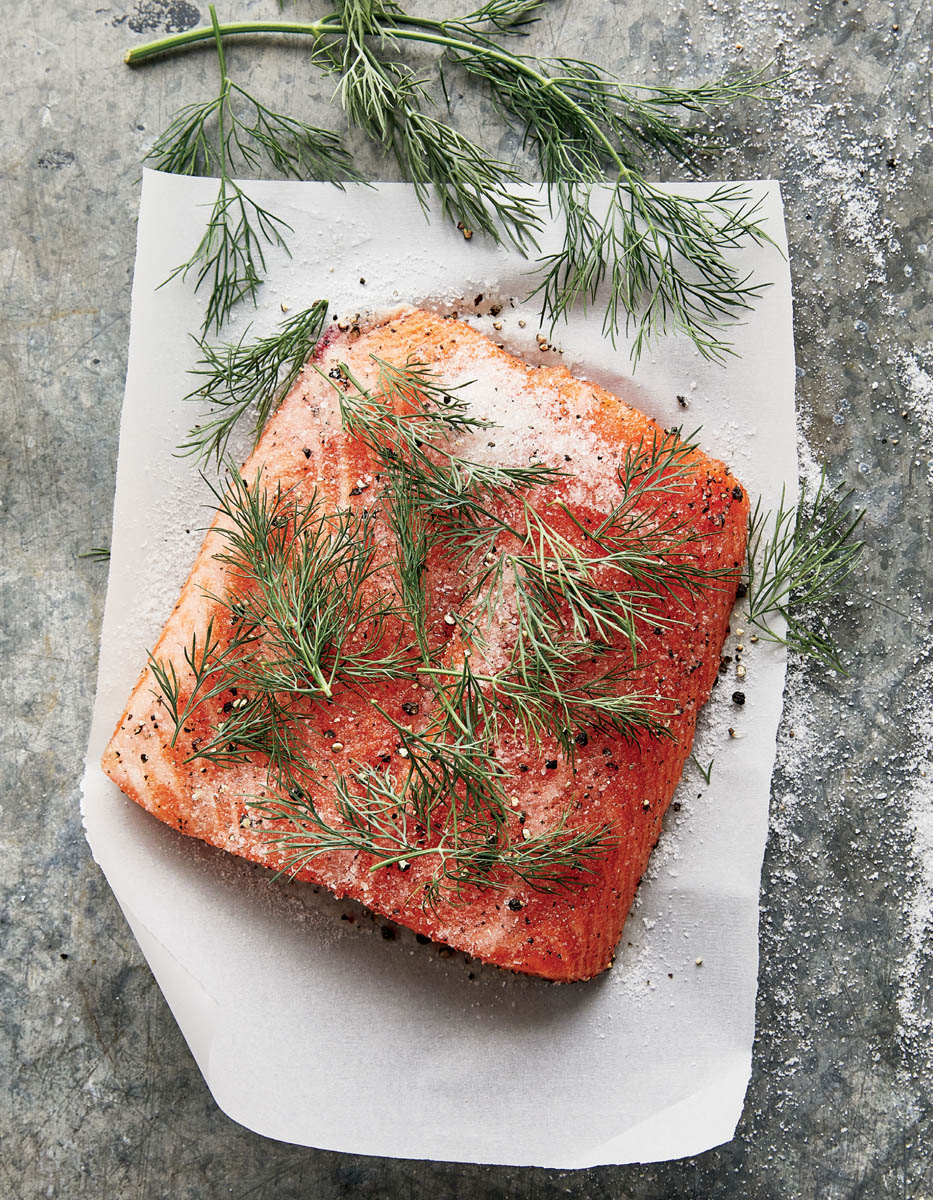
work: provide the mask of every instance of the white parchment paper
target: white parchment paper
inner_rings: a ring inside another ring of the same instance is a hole
[[[271,882],[261,869],[175,833],[132,804],[101,774],[98,759],[199,547],[208,516],[206,491],[191,462],[172,453],[198,413],[185,396],[204,300],[180,279],[156,289],[199,241],[215,183],[147,172],[143,182],[125,402],[122,417],[109,583],[83,805],[88,838],[218,1103],[233,1119],[264,1135],[321,1148],[378,1155],[572,1168],[694,1155],[732,1137],[751,1068],[758,952],[758,890],[785,663],[777,648],[744,639],[748,679],[722,678],[701,722],[696,759],[713,765],[710,785],[689,765],[610,972],[590,983],[559,986],[503,973],[398,932],[391,938],[358,908],[305,885]],[[256,334],[323,295],[341,315],[412,302],[460,313],[529,361],[560,361],[615,391],[631,369],[624,340],[615,350],[600,334],[600,314],[577,315],[553,334],[557,351],[539,351],[537,306],[525,305],[527,261],[423,216],[408,185],[350,186],[267,182],[248,185],[255,198],[292,224],[291,257],[273,252],[257,311],[245,306],[224,335],[233,338],[251,321]],[[796,482],[793,351],[789,270],[775,247],[743,250],[742,264],[772,285],[733,338],[740,356],[724,368],[704,363],[688,343],[669,339],[641,361],[635,376],[641,407],[664,423],[703,429],[699,439],[770,505]],[[782,207],[777,183],[757,183],[769,232],[784,247]],[[749,700],[740,708],[729,697],[740,686]]]

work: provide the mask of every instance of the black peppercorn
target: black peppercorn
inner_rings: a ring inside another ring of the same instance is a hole
[[[745,693],[741,691],[735,691],[732,695],[732,699],[734,703],[741,706],[745,704],[746,698]]]
[[[575,745],[582,747],[588,745],[588,734],[583,730],[578,730],[574,737]]]
[[[521,901],[514,897],[508,900],[508,908],[516,913],[521,910],[523,906]]]
[[[414,702],[404,702],[401,707],[404,713],[411,716],[419,714],[420,709],[419,704]]]
[[[547,760],[545,764],[547,770],[552,770],[556,769],[558,764],[556,760]]]

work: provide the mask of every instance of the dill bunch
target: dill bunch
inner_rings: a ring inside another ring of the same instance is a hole
[[[705,198],[678,195],[647,181],[645,170],[659,152],[695,170],[703,145],[681,119],[684,114],[702,114],[744,96],[760,94],[769,84],[762,73],[707,84],[695,89],[631,88],[593,64],[569,58],[543,60],[491,52],[487,39],[469,45],[456,39],[446,53],[470,75],[485,81],[498,108],[519,121],[536,155],[553,204],[564,216],[565,230],[562,249],[538,261],[543,277],[532,294],[542,296],[542,316],[553,324],[578,303],[596,303],[605,289],[604,333],[614,340],[621,328],[636,330],[631,354],[635,363],[654,336],[675,331],[691,338],[704,357],[719,360],[730,351],[720,331],[758,296],[761,285],[753,284],[730,259],[729,253],[745,242],[770,240],[757,217],[758,205],[741,185],[721,185]]]
[[[433,203],[470,238],[474,231],[533,254],[543,215],[518,173],[430,111],[426,83],[399,56],[405,43],[439,49],[442,83],[452,69],[485,86],[499,111],[519,128],[537,158],[552,210],[563,217],[564,237],[560,249],[537,260],[533,295],[541,300],[542,319],[553,325],[577,305],[602,305],[605,335],[631,334],[634,361],[658,337],[672,332],[691,339],[705,358],[720,361],[732,352],[725,330],[754,304],[764,283],[750,279],[735,262],[734,252],[745,244],[770,242],[753,195],[741,185],[721,184],[704,197],[684,195],[650,182],[646,174],[660,156],[696,174],[714,142],[701,127],[719,108],[751,98],[766,98],[778,81],[758,72],[689,87],[628,84],[595,64],[568,56],[540,58],[518,52],[502,40],[523,35],[539,15],[545,0],[490,0],[461,17],[445,21],[410,14],[391,0],[339,0],[333,13],[314,21],[246,21],[221,25],[211,5],[211,25],[133,48],[125,60],[134,64],[210,38],[216,44],[223,84],[218,100],[181,110],[149,155],[158,168],[193,173],[203,168],[221,175],[220,193],[205,238],[180,273],[195,271],[197,285],[210,281],[211,294],[204,326],[218,327],[241,298],[257,296],[266,243],[283,244],[288,230],[280,220],[253,203],[229,177],[230,159],[238,152],[247,166],[258,169],[264,159],[288,176],[337,180],[353,177],[348,157],[333,135],[270,112],[227,78],[222,39],[244,35],[298,36],[310,42],[309,63],[337,79],[336,95],[349,121],[396,160],[427,210]],[[238,119],[230,104],[240,99],[253,115]],[[213,118],[219,126],[216,145],[203,130]]]
[[[332,72],[339,76],[337,93],[349,121],[390,152],[414,185],[419,201],[427,212],[434,197],[446,218],[501,242],[504,235],[520,252],[535,244],[534,233],[540,225],[535,202],[520,193],[523,185],[517,173],[458,131],[423,110],[429,101],[422,81],[406,64],[383,59],[366,40],[376,38],[392,45],[391,22],[405,17],[398,6],[365,0],[340,0],[337,9],[344,34],[343,43],[323,39],[318,60],[329,60]]]

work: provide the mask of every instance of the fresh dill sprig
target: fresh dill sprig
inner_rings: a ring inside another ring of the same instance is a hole
[[[111,555],[111,551],[110,547],[92,547],[91,549],[76,554],[76,558],[105,562],[110,560]]]
[[[491,427],[489,422],[471,416],[461,389],[449,389],[425,364],[409,359],[402,368],[373,356],[377,374],[375,387],[367,388],[342,364],[337,380],[320,372],[335,390],[345,430],[365,444],[377,459],[387,480],[380,499],[381,509],[394,536],[399,593],[424,662],[429,661],[423,576],[431,548],[463,540],[464,531],[488,542],[488,526],[477,524],[477,516],[486,517],[483,502],[555,480],[561,473],[542,463],[516,467],[475,462],[456,453],[451,441],[461,434]]]
[[[519,174],[426,110],[425,82],[396,57],[403,42],[439,47],[446,93],[445,69],[452,67],[487,85],[498,109],[518,123],[538,159],[553,210],[564,217],[565,234],[562,248],[538,261],[538,286],[544,320],[555,323],[577,305],[603,304],[605,333],[614,339],[623,329],[631,334],[634,361],[660,335],[673,332],[691,338],[703,356],[718,362],[733,351],[724,330],[753,305],[764,284],[751,279],[736,262],[733,252],[745,244],[770,242],[757,201],[743,185],[719,184],[706,196],[685,195],[650,182],[647,174],[660,154],[695,173],[713,144],[701,125],[719,108],[747,98],[767,98],[779,82],[762,71],[688,87],[626,83],[597,65],[568,56],[540,59],[508,50],[497,38],[517,34],[537,18],[541,4],[519,0],[490,0],[462,17],[445,20],[410,15],[388,0],[340,0],[336,12],[317,21],[254,21],[187,31],[129,51],[129,63],[214,37],[222,54],[220,37],[254,34],[303,35],[311,39],[311,64],[340,76],[337,92],[349,120],[395,157],[427,209],[433,188],[441,213],[459,223],[467,237],[476,231],[530,252],[542,220]],[[196,129],[173,156],[183,170],[204,148]],[[245,293],[255,295],[255,279],[246,276]],[[273,146],[281,134],[273,128],[268,137]]]
[[[486,699],[465,658],[459,672],[454,673],[451,680],[435,686],[436,711],[429,729],[417,731],[399,722],[374,701],[374,707],[393,730],[409,763],[409,777],[405,787],[409,803],[430,834],[435,808],[449,809],[448,818],[454,825],[462,825],[465,820],[480,825],[483,837],[504,826],[509,811],[508,800],[495,758],[495,750]]]
[[[342,362],[335,370],[335,376],[321,374],[331,385],[337,394],[342,424],[348,433],[364,442],[372,452],[386,461],[416,461],[423,466],[430,461],[422,449],[425,438],[430,438],[432,431],[444,437],[488,427],[488,422],[469,414],[469,403],[459,394],[463,389],[446,387],[428,365],[410,358],[401,367],[370,356],[378,371],[375,387],[367,388]]]
[[[733,350],[721,331],[746,312],[763,289],[735,266],[728,254],[744,242],[769,240],[758,218],[759,203],[741,185],[720,185],[709,195],[702,198],[671,193],[626,170],[606,191],[596,183],[559,182],[560,202],[567,222],[563,248],[541,261],[544,277],[536,289],[542,300],[542,317],[552,323],[566,317],[576,304],[597,304],[605,290],[603,333],[614,341],[621,330],[634,331],[631,353],[634,364],[658,336],[673,333],[687,336],[707,360],[722,362]]]
[[[632,356],[635,363],[655,336],[676,331],[691,338],[704,357],[720,361],[730,350],[721,329],[748,308],[761,291],[728,257],[741,243],[770,241],[758,217],[758,204],[743,186],[720,185],[707,197],[684,196],[648,182],[644,172],[653,154],[665,153],[687,166],[696,166],[697,132],[681,123],[681,114],[698,114],[742,96],[762,94],[772,83],[760,73],[689,89],[630,88],[595,65],[566,57],[542,61],[493,49],[488,39],[449,45],[447,55],[470,74],[487,82],[498,108],[522,121],[527,142],[534,146],[553,204],[566,218],[563,248],[539,261],[544,276],[533,293],[542,296],[542,316],[553,324],[579,302],[596,304],[605,288],[604,333],[614,340],[621,329],[635,328]]]
[[[507,240],[523,254],[537,247],[536,235],[541,227],[538,202],[523,191],[527,186],[515,170],[500,161],[448,124],[421,111],[411,99],[420,90],[412,78],[406,78],[398,90],[393,108],[392,151],[410,178],[423,209],[428,213],[436,199],[443,215],[458,225],[468,239],[477,231],[497,242]]]
[[[524,553],[511,556],[517,580],[528,603],[558,616],[558,605],[565,607],[562,621],[575,641],[609,643],[618,635],[627,640],[634,655],[640,643],[637,621],[654,617],[660,590],[671,591],[671,575],[678,584],[682,579],[695,586],[696,565],[671,560],[663,537],[659,537],[647,553],[642,546],[632,549],[620,538],[610,547],[604,535],[594,533],[590,540],[597,553],[588,553],[580,548],[528,504],[524,504]],[[607,573],[621,573],[635,581],[622,587],[615,578],[607,578]],[[560,511],[570,516],[563,505]]]
[[[225,455],[230,437],[241,418],[252,409],[254,413],[253,436],[257,441],[271,413],[295,381],[321,336],[327,318],[328,302],[320,299],[311,308],[295,314],[280,324],[276,332],[253,341],[246,341],[248,329],[236,343],[212,344],[204,337],[196,339],[202,357],[190,373],[203,381],[184,398],[214,406],[192,429],[179,448],[179,454],[195,456],[202,463],[213,459],[218,466]]]
[[[202,639],[195,633],[183,656],[192,682],[185,691],[174,664],[150,656],[149,664],[161,698],[174,724],[171,746],[199,708],[232,688],[238,695],[209,737],[201,737],[189,756],[226,766],[257,753],[267,755],[273,776],[290,779],[308,773],[288,733],[289,726],[309,718],[308,700],[331,696],[338,680],[351,685],[409,676],[418,663],[401,634],[398,616],[390,596],[378,587],[383,570],[371,515],[344,512],[324,513],[315,495],[304,505],[280,489],[265,489],[259,476],[250,486],[236,473],[226,491],[215,491],[218,513],[224,518],[214,531],[227,545],[214,556],[230,570],[230,580],[223,596],[216,597],[231,627],[227,638],[216,635],[212,618]]]
[[[557,693],[565,668],[574,663],[581,647],[607,647],[622,638],[635,661],[643,644],[641,633],[644,623],[670,627],[677,619],[660,611],[661,598],[674,599],[689,614],[689,601],[705,588],[713,588],[730,572],[701,567],[691,549],[696,537],[683,522],[669,516],[652,522],[652,510],[640,514],[626,500],[594,530],[588,530],[561,504],[556,509],[572,526],[565,534],[526,501],[522,505],[523,522],[517,525],[496,521],[497,530],[519,540],[520,548],[487,555],[476,569],[471,586],[472,617],[481,614],[485,624],[490,624],[508,594],[515,609],[516,627],[510,667],[525,684],[539,689],[547,679]],[[574,528],[581,534],[582,548],[567,535]],[[483,544],[481,527],[471,542]],[[664,488],[663,477],[658,477],[659,490]]]
[[[399,471],[392,474],[381,498],[381,506],[395,543],[395,564],[400,601],[411,624],[422,661],[429,661],[431,656],[427,627],[427,597],[424,585],[424,576],[430,551],[437,541],[436,533],[422,504],[416,486],[408,474]]]
[[[325,376],[337,392],[342,422],[347,432],[365,443],[389,473],[407,473],[409,486],[416,487],[420,502],[433,510],[458,509],[481,498],[555,481],[562,472],[541,463],[520,466],[498,465],[469,460],[449,448],[449,439],[465,432],[493,428],[490,422],[469,415],[469,403],[455,389],[447,388],[426,364],[410,360],[400,367],[372,356],[378,369],[376,387],[368,389],[341,363],[339,380]]]
[[[183,280],[194,272],[196,292],[207,280],[210,290],[202,326],[202,334],[211,329],[219,331],[235,305],[247,298],[254,302],[266,268],[265,247],[271,244],[287,250],[284,233],[292,230],[289,225],[249,197],[241,186],[226,176],[222,176],[204,235],[190,258],[173,270],[166,282],[180,276]]]
[[[201,332],[219,331],[235,305],[247,297],[254,302],[266,268],[266,248],[271,245],[287,250],[286,236],[292,227],[252,198],[232,176],[237,169],[255,171],[265,163],[290,178],[318,178],[337,183],[358,177],[337,135],[271,110],[228,77],[221,30],[213,4],[209,6],[221,80],[219,95],[205,102],[187,105],[179,111],[145,157],[157,170],[184,175],[216,175],[220,182],[205,232],[192,255],[172,272],[169,278],[194,276],[196,292],[205,283],[210,290]]]
[[[239,625],[261,636],[263,651],[240,665],[242,679],[264,692],[331,697],[337,679],[356,683],[407,676],[415,663],[401,636],[391,595],[379,578],[386,574],[387,561],[382,559],[373,515],[365,511],[325,512],[316,494],[304,504],[278,489],[264,489],[259,476],[251,486],[235,473],[229,488],[218,496],[218,511],[225,519],[216,529],[228,547],[214,557],[231,569],[235,581],[224,602]]]
[[[230,639],[224,639],[215,635],[212,617],[199,644],[197,632],[192,634],[191,645],[184,650],[184,659],[193,679],[193,683],[184,699],[182,685],[172,661],[166,663],[150,654],[148,664],[158,688],[155,694],[164,704],[171,717],[174,727],[170,745],[174,747],[186,723],[202,705],[226,690],[239,678],[239,671],[244,660],[244,648],[254,642],[254,631],[248,627],[238,629]]]
[[[692,484],[691,463],[698,449],[692,435],[686,439],[675,427],[627,448],[616,474],[624,497],[593,530],[585,526],[565,507],[562,511],[587,541],[606,553],[606,565],[616,565],[641,586],[673,598],[683,605],[686,597],[696,596],[701,589],[721,586],[716,582],[736,575],[727,568],[704,568],[698,563],[694,550],[703,537],[669,502]]]
[[[500,890],[519,879],[536,892],[552,893],[586,885],[595,861],[615,842],[607,826],[590,830],[570,827],[565,815],[548,830],[508,842],[471,825],[448,826],[438,839],[426,844],[423,828],[405,805],[405,781],[396,782],[391,774],[361,768],[335,782],[337,821],[328,821],[307,791],[294,789],[287,799],[252,801],[252,807],[265,817],[293,825],[270,836],[269,842],[282,846],[288,853],[280,873],[295,874],[319,856],[335,851],[348,850],[370,856],[372,872],[394,867],[404,872],[422,858],[432,863],[432,873],[420,887],[423,906],[468,900],[477,890]]]
[[[375,0],[338,0],[337,9],[344,43],[325,42],[318,53],[330,55],[334,71],[341,75],[337,93],[349,120],[390,152],[410,179],[426,213],[432,201],[431,187],[443,215],[467,230],[481,232],[498,242],[507,239],[520,251],[536,245],[535,234],[541,224],[535,201],[522,194],[523,183],[516,172],[449,125],[424,112],[428,99],[422,82],[406,64],[386,61],[367,40],[395,49],[395,22],[406,19],[399,6]]]
[[[455,32],[466,30],[470,32],[479,27],[487,25],[500,32],[513,34],[522,33],[523,29],[538,20],[538,11],[548,0],[486,0],[479,8],[456,20],[443,22],[445,29]]]
[[[562,756],[572,765],[575,761],[578,747],[586,745],[591,734],[611,735],[634,741],[644,734],[654,737],[670,737],[670,731],[659,712],[658,698],[631,691],[632,671],[623,667],[611,666],[596,673],[584,673],[587,666],[595,661],[597,653],[592,646],[572,646],[568,643],[561,647],[563,657],[535,678],[522,678],[509,668],[493,674],[480,672],[472,673],[473,685],[485,699],[484,720],[497,737],[500,730],[520,730],[529,745],[540,746],[547,739],[554,740]],[[428,666],[420,668],[421,673],[435,681],[458,677],[460,673],[451,668]]]
[[[548,892],[586,883],[594,861],[613,841],[609,828],[569,828],[567,813],[548,829],[534,835],[511,837],[508,824],[517,822],[506,792],[507,779],[498,772],[488,728],[490,709],[478,681],[465,661],[460,672],[438,687],[439,712],[432,729],[420,734],[396,721],[382,708],[375,706],[395,732],[406,767],[402,777],[361,765],[338,777],[333,791],[338,824],[326,818],[305,787],[289,787],[286,797],[252,802],[263,815],[292,825],[271,838],[288,852],[283,871],[293,874],[322,854],[343,848],[371,856],[371,872],[394,866],[404,871],[419,859],[430,859],[433,871],[422,887],[422,902],[427,905],[466,899],[475,889],[502,888],[516,876],[537,891]]]
[[[316,775],[296,734],[301,724],[311,718],[313,712],[301,703],[302,697],[289,697],[283,700],[280,695],[259,689],[241,693],[223,706],[224,716],[203,740],[195,740],[186,761],[206,761],[222,768],[255,762],[256,756],[265,761],[268,781],[282,787],[286,779],[293,788],[298,780],[307,785]],[[231,690],[239,693],[251,681],[238,676],[232,676],[227,680]]]
[[[850,506],[852,491],[841,486],[827,487],[825,470],[811,496],[802,482],[797,504],[788,506],[783,493],[776,513],[762,513],[760,499],[749,518],[746,618],[770,640],[781,642],[798,652],[846,674],[825,613],[819,609],[842,592],[845,583],[854,570],[864,544],[852,538],[864,514]],[[786,623],[786,634],[775,632],[772,622],[779,615]]]

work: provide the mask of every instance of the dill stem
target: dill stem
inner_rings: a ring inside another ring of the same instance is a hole
[[[313,663],[308,663],[307,665],[310,673],[317,684],[320,691],[328,699],[332,698],[332,687],[317,665]]]
[[[127,65],[134,66],[150,58],[171,53],[197,43],[213,39],[215,35],[214,28],[205,26],[168,36],[154,41],[130,48],[123,58]],[[217,25],[218,31],[224,37],[241,35],[274,34],[298,34],[318,37],[327,32],[328,28],[324,22],[241,21]]]
[[[223,89],[225,93],[229,90],[229,81],[226,68],[226,64],[220,25],[217,16],[214,4],[210,4],[209,8],[212,30],[216,46]],[[222,123],[223,113],[223,105],[220,110],[221,130],[221,136],[223,136],[223,127]]]
[[[370,866],[369,871],[373,872],[401,862],[407,862],[417,858],[436,855],[445,860],[448,856],[448,848],[439,845],[418,849],[412,849],[386,858],[382,858]]]

